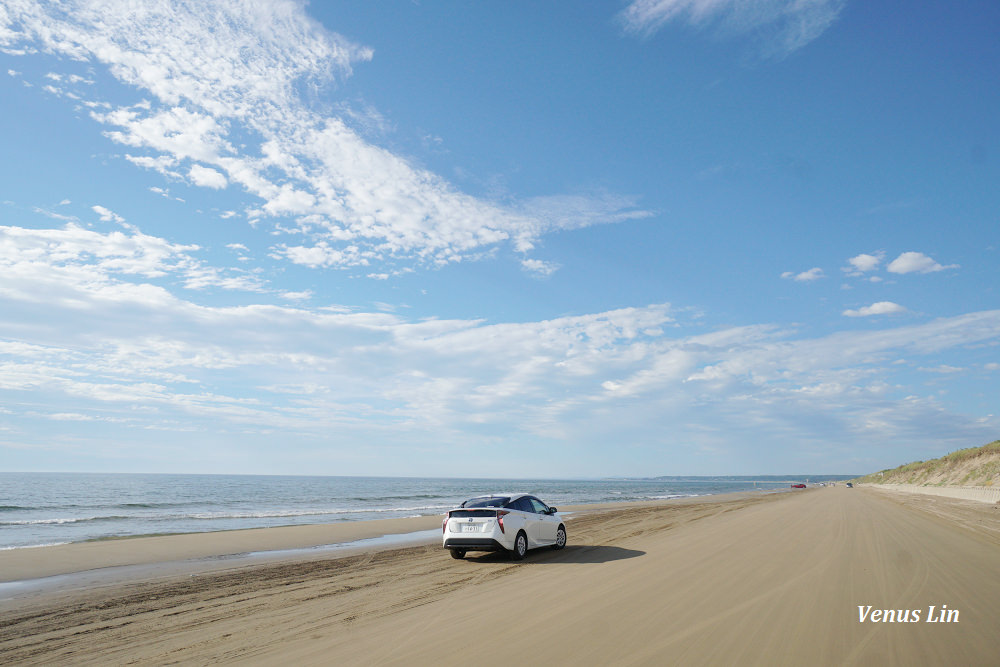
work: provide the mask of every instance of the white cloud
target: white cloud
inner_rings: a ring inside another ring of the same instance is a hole
[[[800,282],[810,282],[825,277],[822,269],[818,267],[815,267],[799,273],[789,272],[785,272],[780,275],[784,279],[789,279]]]
[[[222,189],[226,187],[228,182],[225,176],[217,170],[205,167],[198,164],[193,164],[189,172],[189,176],[195,185],[217,189]]]
[[[153,113],[140,106],[128,108],[120,108],[105,113],[91,112],[92,117],[102,123],[123,128],[123,132],[115,130],[106,132],[108,137],[119,143],[138,148],[150,148],[163,154],[171,161],[198,160],[210,163],[218,160],[221,154],[231,152],[232,148],[224,138],[226,128],[210,115],[182,107],[174,107]]]
[[[47,209],[36,207],[32,211],[53,219],[73,224],[76,224],[80,222],[76,216],[72,215],[61,214]],[[11,202],[4,202],[9,204]]]
[[[877,269],[884,257],[884,252],[880,252],[873,254],[869,254],[863,253],[848,259],[849,267],[844,267],[842,270],[849,275],[857,276]]]
[[[106,222],[117,222],[119,223],[124,222],[124,218],[103,206],[95,205],[91,207],[94,212],[97,213],[101,221]]]
[[[138,166],[156,171],[173,179],[181,180],[181,174],[174,168],[179,164],[178,160],[170,156],[165,155],[156,157],[142,156],[135,156],[126,154],[125,159]],[[155,192],[164,196],[168,196],[165,189],[154,186],[150,186],[149,190]]]
[[[766,49],[766,55],[786,55],[804,46],[818,37],[835,22],[846,0],[634,0],[618,15],[627,32],[648,37],[673,21],[682,21],[700,29],[714,24],[724,33],[741,34],[767,32],[769,45]]]
[[[209,287],[259,292],[263,288],[258,279],[249,274],[213,268],[194,258],[191,253],[198,250],[199,246],[177,244],[145,234],[128,225],[126,231],[103,233],[86,229],[71,223],[60,229],[31,229],[0,225],[0,272],[5,273],[0,283],[0,293],[15,299],[31,300],[50,289],[62,295],[64,307],[82,306],[85,302],[79,295],[67,297],[69,287],[106,299],[119,300],[136,293],[159,302],[166,295],[161,288],[146,284],[135,284],[132,280],[177,276],[187,288],[201,289]],[[107,221],[120,221],[120,217],[96,205],[94,210]]]
[[[524,270],[539,277],[546,277],[551,275],[556,272],[560,267],[556,264],[536,259],[527,258],[522,260],[521,265]]]
[[[358,113],[340,104],[342,117],[320,115],[298,94],[304,85],[329,87],[350,74],[354,64],[372,59],[373,50],[354,44],[310,19],[299,1],[134,4],[125,0],[77,0],[53,5],[16,5],[8,10],[10,31],[3,40],[11,46],[18,42],[59,55],[105,65],[117,79],[151,97],[139,104],[91,112],[111,140],[137,150],[125,159],[174,179],[217,188],[232,184],[260,202],[248,203],[250,224],[272,221],[278,231],[288,219],[305,242],[277,244],[273,256],[310,267],[353,266],[390,259],[395,263],[442,264],[477,256],[500,243],[512,243],[519,252],[529,249],[541,234],[650,215],[636,208],[633,199],[600,193],[549,197],[502,205],[463,194],[446,180],[365,139],[344,120],[357,124]],[[388,122],[369,108],[362,115],[382,127]]]
[[[865,317],[879,315],[898,314],[907,312],[907,308],[895,303],[886,301],[882,301],[856,310],[847,310],[843,311],[843,315],[850,317]]]
[[[355,245],[350,245],[340,249],[334,248],[324,240],[312,247],[279,245],[275,249],[271,257],[288,259],[294,263],[312,268],[329,267],[360,266],[368,266],[371,253],[362,251]]]
[[[931,258],[919,252],[905,252],[900,255],[888,265],[887,270],[892,273],[903,274],[911,273],[915,272],[924,273],[936,272],[948,269],[958,268],[957,264],[945,266],[938,263]]]
[[[92,421],[96,419],[93,416],[76,413],[55,413],[48,415],[48,418],[57,421]]]

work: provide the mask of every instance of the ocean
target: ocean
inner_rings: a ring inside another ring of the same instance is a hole
[[[787,488],[787,481],[756,481],[752,478],[688,478],[641,480],[546,480],[219,475],[158,474],[14,473],[0,473],[0,549],[25,548],[135,536],[201,532],[293,525],[330,523],[441,514],[469,497],[496,492],[525,492],[534,494],[550,505],[635,501],[716,494],[754,489]]]

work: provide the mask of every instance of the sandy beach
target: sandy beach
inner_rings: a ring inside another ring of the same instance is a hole
[[[0,661],[6,664],[280,664],[396,665],[451,664],[717,665],[721,664],[994,665],[1000,650],[1000,510],[993,506],[943,498],[839,487],[774,494],[740,494],[576,511],[568,521],[569,545],[563,552],[537,551],[519,564],[492,553],[454,561],[436,544],[336,551],[308,550],[309,546],[439,526],[434,516],[388,525],[319,526],[123,540],[0,553],[0,576],[8,582],[60,574],[69,585],[22,589],[8,583],[0,603]],[[292,550],[260,561],[218,556],[275,549]],[[76,570],[112,574],[93,584]],[[872,611],[894,610],[892,623]],[[944,608],[956,614],[934,623]],[[911,622],[896,621],[905,609]]]

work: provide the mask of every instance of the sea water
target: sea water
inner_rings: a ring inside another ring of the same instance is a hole
[[[23,548],[134,536],[200,532],[293,525],[330,523],[441,514],[467,498],[484,494],[515,491],[535,494],[550,505],[561,506],[577,504],[661,499],[788,487],[786,481],[756,481],[752,478],[687,478],[644,480],[540,480],[223,475],[38,473],[0,473],[0,549]]]

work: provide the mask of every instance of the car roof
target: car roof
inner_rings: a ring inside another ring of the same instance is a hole
[[[484,494],[468,498],[460,504],[460,508],[470,501],[474,500],[490,498],[505,498],[505,504],[508,504],[517,500],[523,497],[535,497],[531,494],[521,493],[493,493],[489,494]]]

